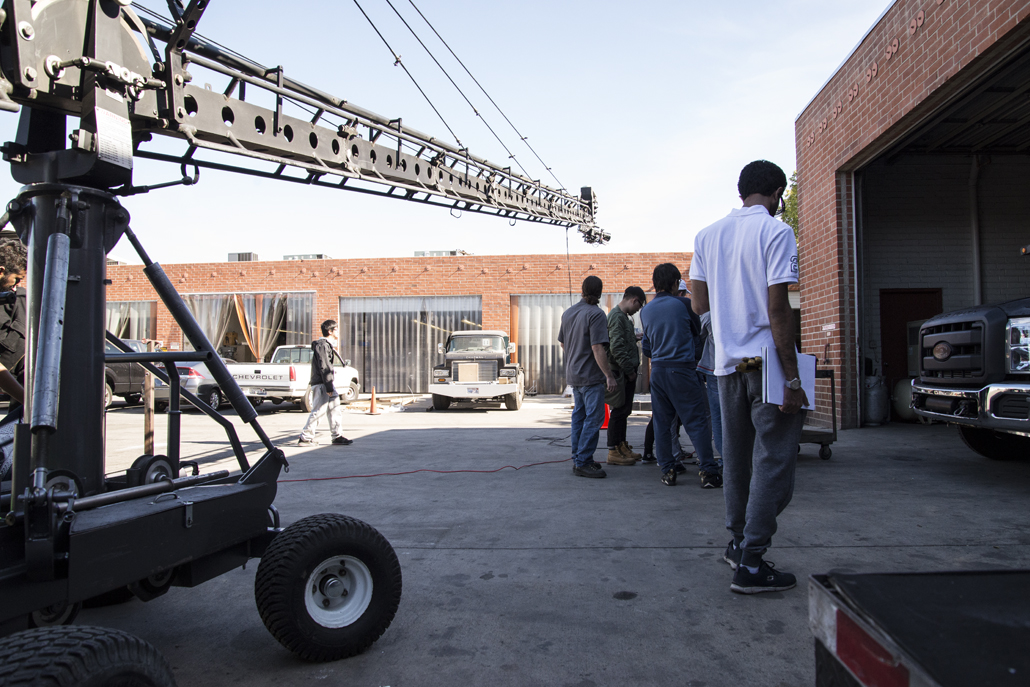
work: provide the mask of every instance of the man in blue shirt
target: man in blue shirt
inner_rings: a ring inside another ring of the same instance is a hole
[[[675,417],[679,417],[692,443],[700,461],[701,488],[718,488],[722,486],[722,471],[713,454],[711,422],[705,405],[704,392],[697,378],[695,352],[695,338],[699,331],[692,317],[690,300],[673,295],[677,291],[681,278],[678,268],[669,262],[657,266],[652,274],[656,296],[641,312],[643,331],[650,350],[652,410],[655,426],[655,454],[662,471],[662,483],[671,486],[676,484],[676,471],[671,446],[671,427]]]
[[[605,392],[615,390],[618,384],[608,364],[607,351],[609,340],[607,317],[598,305],[603,291],[603,281],[595,276],[588,276],[582,284],[582,300],[563,313],[558,338],[563,349],[567,384],[573,388],[574,408],[571,424],[571,440],[574,475],[601,479],[607,475],[592,458],[599,439],[599,430],[603,421]]]

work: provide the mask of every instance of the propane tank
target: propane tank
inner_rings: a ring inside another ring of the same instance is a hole
[[[880,376],[866,376],[864,382],[864,388],[863,403],[865,411],[865,426],[878,426],[886,421],[888,406],[888,393],[884,378]]]
[[[912,379],[905,378],[897,381],[894,387],[892,397],[893,401],[892,406],[894,417],[900,420],[908,422],[913,422],[917,421],[918,417],[911,406],[912,402]]]

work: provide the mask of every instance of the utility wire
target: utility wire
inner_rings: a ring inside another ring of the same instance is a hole
[[[406,20],[398,11],[390,0],[386,0],[387,3],[409,31],[456,89],[475,114],[479,118],[512,160],[518,165],[528,179],[532,176],[522,165],[500,137],[490,125],[447,71]]]
[[[396,53],[368,15],[361,6],[357,0],[353,0],[355,4],[391,53],[395,59],[395,66],[401,66],[412,82],[454,138],[458,145],[459,149],[468,152],[465,147],[439,111],[419,84],[401,60],[401,56]]]
[[[568,192],[566,188],[542,159],[529,143],[527,137],[522,135],[516,127],[465,65],[439,33],[414,3],[413,0],[408,1],[453,56],[472,79],[492,104],[504,118],[541,164],[558,184],[561,190]]]

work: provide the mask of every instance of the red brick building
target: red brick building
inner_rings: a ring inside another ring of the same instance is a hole
[[[863,380],[867,375],[884,375],[891,386],[911,376],[909,362],[910,330],[939,312],[1030,295],[1030,265],[1020,257],[1019,248],[1030,242],[1027,220],[1030,212],[1030,3],[1025,0],[898,0],[891,5],[795,121],[800,197],[800,252],[804,350],[838,371],[838,409],[844,428],[860,424]]]
[[[517,346],[519,360],[527,367],[527,386],[543,393],[558,393],[564,386],[556,337],[561,312],[578,299],[582,280],[591,273],[604,280],[606,300],[600,305],[611,308],[629,284],[651,290],[651,274],[656,263],[675,262],[685,274],[689,268],[690,253],[474,256],[305,260],[174,264],[163,266],[172,283],[194,311],[209,337],[228,356],[243,361],[266,357],[277,344],[311,343],[322,321],[333,318],[341,323],[341,352],[358,366],[366,392],[374,383],[379,391],[422,391],[436,355],[435,345],[452,329],[494,329],[507,331]],[[108,329],[125,338],[157,338],[173,349],[184,345],[181,332],[159,301],[139,266],[113,265],[108,267]]]

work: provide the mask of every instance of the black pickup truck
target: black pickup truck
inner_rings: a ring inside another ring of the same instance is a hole
[[[1009,459],[1030,452],[1030,297],[995,305],[981,306],[941,314],[925,322],[919,331],[920,359],[920,377],[912,383],[913,410],[921,417],[956,425],[964,442],[975,452],[992,459]]]
[[[128,405],[134,405],[140,403],[145,372],[142,366],[136,363],[107,363],[105,372],[104,408],[109,407],[113,401],[115,396],[121,396]],[[135,352],[146,352],[146,346],[142,341],[134,340],[124,340]],[[106,346],[105,353],[116,353],[120,352],[109,342],[105,342]]]

